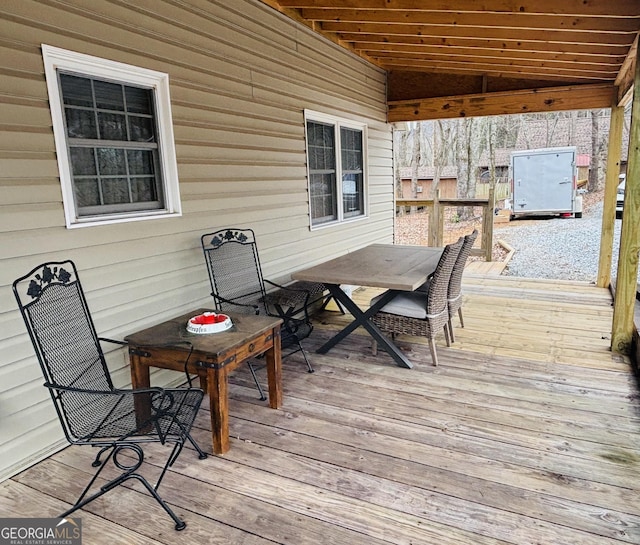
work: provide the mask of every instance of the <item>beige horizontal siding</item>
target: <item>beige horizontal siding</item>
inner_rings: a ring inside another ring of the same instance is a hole
[[[74,259],[78,267],[99,333],[119,339],[136,329],[210,302],[208,281],[200,248],[200,234],[227,227],[250,227],[256,231],[265,275],[275,280],[287,281],[292,271],[372,242],[391,242],[393,226],[392,134],[386,122],[385,73],[254,0],[149,0],[97,2],[90,0],[0,2],[0,298],[0,480],[60,446],[61,432],[11,291],[11,281],[44,260]],[[41,51],[42,43],[170,74],[172,108],[183,217],[70,230],[66,229]],[[369,218],[311,232],[309,227],[304,128],[304,108],[368,124]],[[105,346],[116,384],[125,385],[130,381],[126,351]],[[181,378],[170,372],[157,372],[152,381],[165,385]]]

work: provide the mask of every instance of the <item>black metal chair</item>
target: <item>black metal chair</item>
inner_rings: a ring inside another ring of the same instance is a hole
[[[106,341],[126,345],[126,343],[98,337],[78,275],[73,261],[43,263],[13,282],[13,290],[34,348],[66,438],[71,444],[88,445],[100,448],[91,466],[99,468],[74,505],[59,516],[65,517],[130,479],[139,480],[174,521],[176,531],[186,526],[156,492],[166,472],[179,456],[186,440],[190,441],[202,459],[207,457],[191,436],[190,431],[203,397],[203,390],[195,388],[152,388],[135,390],[114,388],[100,341]],[[167,460],[154,486],[138,471],[144,460],[144,444],[157,443],[173,445]],[[121,473],[101,486],[96,482],[110,460]],[[88,496],[95,483],[97,489]]]
[[[282,356],[283,358],[297,352],[301,353],[310,373],[314,371],[300,342],[311,334],[313,327],[309,317],[310,292],[305,289],[300,289],[279,285],[263,278],[255,236],[253,230],[230,228],[202,235],[201,241],[216,309],[221,312],[230,311],[253,314],[264,314],[281,318],[283,322],[281,333],[282,350],[293,349]],[[249,361],[249,367],[262,399],[266,399],[256,376],[253,365]],[[268,293],[266,289],[267,285],[273,289]]]

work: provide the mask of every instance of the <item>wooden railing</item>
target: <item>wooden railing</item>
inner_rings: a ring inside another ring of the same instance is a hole
[[[436,199],[396,199],[396,215],[402,206],[406,209],[403,211],[410,214],[426,208],[429,214],[428,233],[428,246],[444,246],[445,234],[445,212],[447,208],[468,207],[479,207],[481,211],[481,216],[477,223],[479,232],[480,248],[474,248],[471,252],[475,255],[483,255],[487,261],[492,261],[494,212],[495,202],[495,193],[491,187],[488,198],[482,199],[439,199],[436,195]]]
[[[506,182],[496,183],[494,193],[496,202],[510,197],[511,193],[511,187],[509,183]],[[492,184],[486,183],[481,184],[477,184],[475,188],[475,194],[476,198],[488,198]]]

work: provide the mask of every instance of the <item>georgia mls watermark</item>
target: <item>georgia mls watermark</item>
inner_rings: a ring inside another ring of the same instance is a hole
[[[80,518],[0,518],[0,545],[82,545],[82,527]]]

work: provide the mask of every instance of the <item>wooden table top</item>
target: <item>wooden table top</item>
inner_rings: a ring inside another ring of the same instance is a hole
[[[349,284],[359,286],[378,287],[406,291],[414,291],[434,272],[444,248],[406,245],[382,244],[373,244],[312,267],[293,273],[292,278],[296,280],[304,280],[329,284]]]
[[[280,318],[262,315],[248,315],[236,313],[224,313],[231,317],[233,325],[230,329],[222,332],[210,334],[195,334],[187,331],[186,326],[189,319],[205,312],[215,312],[211,309],[201,308],[126,336],[125,340],[130,346],[181,349],[187,351],[192,350],[202,352],[214,357],[233,349],[243,346],[249,340],[269,331],[283,322]]]

